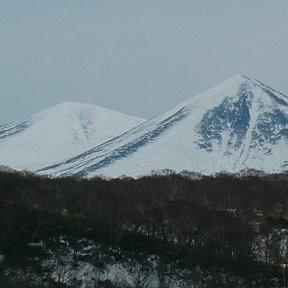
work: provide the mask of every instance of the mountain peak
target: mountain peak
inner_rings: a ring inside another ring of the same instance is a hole
[[[251,80],[249,77],[243,74],[237,74],[227,79],[226,81],[231,80],[236,81],[240,81],[238,82],[242,81]]]
[[[213,88],[218,88],[216,87],[224,85],[225,87],[235,85],[239,86],[247,83],[251,83],[255,84],[257,82],[261,83],[259,81],[251,78],[243,74],[237,74],[225,80],[218,85]]]

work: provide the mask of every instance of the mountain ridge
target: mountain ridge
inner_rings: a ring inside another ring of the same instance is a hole
[[[278,171],[286,167],[288,135],[288,97],[258,81],[243,75],[237,75],[202,93],[197,95],[127,132],[84,153],[60,163],[39,170],[40,174],[47,172],[57,176],[64,175],[74,175],[84,177],[91,177],[101,174],[114,177],[124,174],[130,176],[138,176],[146,174],[153,170],[170,169],[178,171],[187,170],[208,174],[224,170],[234,172],[244,169],[257,169],[269,172]]]

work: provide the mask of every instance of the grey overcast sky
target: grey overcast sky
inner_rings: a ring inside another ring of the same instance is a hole
[[[288,0],[282,0],[138,0],[81,0],[0,0],[0,124],[22,119],[35,112],[65,101],[87,102],[106,107],[139,117],[150,118],[236,74],[244,74],[259,80],[288,95]]]

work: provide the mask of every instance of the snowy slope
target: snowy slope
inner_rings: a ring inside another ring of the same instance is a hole
[[[149,173],[153,170],[166,169],[195,171],[207,174],[218,172],[224,170],[234,172],[249,168],[263,170],[267,172],[283,171],[288,169],[288,98],[282,94],[256,80],[251,79],[242,75],[237,75],[209,90],[192,98],[170,110],[111,140],[66,161],[41,169],[39,173],[59,175],[75,175],[83,177],[90,177],[103,174],[109,176],[116,177],[122,175],[138,176]]]
[[[125,115],[115,111],[103,108],[90,104],[84,104],[73,102],[66,102],[37,113],[23,121],[6,125],[0,126],[0,165],[6,165],[16,169],[24,169],[35,170],[40,168],[76,155],[81,153],[118,135],[142,123],[145,120]]]

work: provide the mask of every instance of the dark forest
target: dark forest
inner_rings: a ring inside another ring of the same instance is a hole
[[[187,172],[180,174],[167,170],[152,175],[135,179],[131,178],[109,179],[98,177],[87,180],[69,177],[53,179],[27,172],[0,172],[0,287],[171,287],[285,287],[288,259],[288,173],[267,175],[250,171],[240,175],[221,173],[214,176],[205,176]],[[59,261],[64,246],[58,240],[64,237],[72,245],[75,256],[73,265],[80,261],[75,252],[84,248],[76,246],[83,237],[101,245],[92,254],[90,261],[103,270],[109,264],[128,260],[132,263],[127,269],[128,273],[133,268],[129,282],[119,282],[103,277],[95,277],[91,286],[86,286],[76,277],[55,277],[55,265],[62,265]],[[47,251],[52,251],[54,263],[48,267],[42,265],[43,261],[52,257]],[[151,266],[149,255],[157,258],[157,265]],[[112,257],[107,251],[121,251],[121,256],[115,252]],[[151,275],[158,277],[151,285]],[[30,243],[43,243],[34,246]]]

